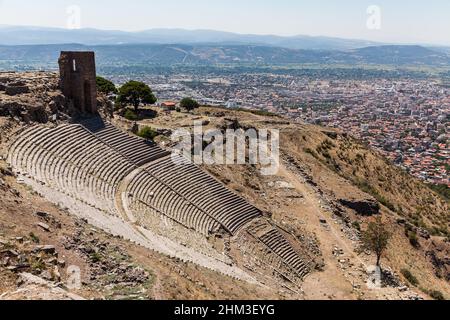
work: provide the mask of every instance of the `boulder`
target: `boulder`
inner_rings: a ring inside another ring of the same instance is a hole
[[[430,233],[425,229],[421,228],[419,228],[418,231],[419,236],[427,240],[429,240],[431,237]]]
[[[28,86],[12,86],[8,85],[7,87],[6,85],[5,91],[7,95],[13,96],[21,94],[29,93],[30,91]]]
[[[29,112],[27,111],[23,111],[21,112],[20,113],[20,117],[24,123],[29,124],[31,121],[31,117]]]
[[[14,176],[14,174],[12,170],[12,168],[8,167],[6,168],[0,168],[0,173],[3,175],[8,176],[12,176],[10,177]]]
[[[12,80],[8,77],[0,77],[0,83],[5,84],[6,84]]]
[[[353,210],[358,214],[364,216],[370,216],[375,215],[380,213],[380,206],[378,202],[374,199],[364,199],[360,200],[348,199],[340,199],[339,201],[341,205],[342,205]]]
[[[33,252],[42,252],[47,254],[51,254],[52,255],[56,253],[56,247],[51,245],[44,245],[42,246],[38,246],[34,247]]]
[[[36,212],[36,215],[42,218],[48,218],[49,216],[49,214],[45,212]]]
[[[50,232],[50,228],[49,225],[48,225],[44,223],[38,223],[38,226],[44,230],[45,231]]]

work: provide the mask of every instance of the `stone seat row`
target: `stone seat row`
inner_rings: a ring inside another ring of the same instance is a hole
[[[102,209],[114,211],[113,201],[118,183],[133,169],[132,165],[123,157],[97,139],[82,127],[74,125],[64,125],[54,128],[36,127],[24,132],[10,148],[10,163],[16,168],[61,191],[78,199],[83,199],[95,206],[102,204]]]
[[[281,232],[273,228],[272,230],[258,238],[274,252],[282,258],[285,263],[293,268],[300,277],[302,278],[308,274],[309,270],[308,266],[304,263],[300,256],[295,252],[291,244],[287,240],[281,233]]]
[[[167,185],[172,187],[176,192],[199,207],[210,216],[223,225],[227,231],[234,235],[243,227],[252,220],[262,215],[260,211],[249,203],[226,188],[219,182],[193,164],[176,155],[172,155],[158,160],[144,167],[145,170],[149,172]]]
[[[165,156],[169,154],[169,152],[163,150],[153,142],[141,138],[136,136],[132,136],[109,123],[104,121],[99,117],[95,117],[88,120],[81,121],[80,124],[93,133],[96,137],[104,142],[129,159],[133,163],[139,166]]]
[[[188,228],[193,229],[202,234],[207,235],[216,232],[220,229],[221,224],[191,202],[179,195],[166,185],[143,169],[139,174],[136,175],[128,185],[127,192],[130,202],[129,207],[136,207],[136,204],[142,203],[157,213],[161,213],[183,225]]]

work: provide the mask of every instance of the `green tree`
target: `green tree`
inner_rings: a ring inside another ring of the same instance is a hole
[[[99,76],[96,77],[96,82],[98,91],[103,93],[105,94],[109,94],[114,93],[112,94],[117,94],[118,91],[113,82],[111,82],[111,81]]]
[[[127,109],[124,114],[124,117],[128,120],[133,121],[137,121],[139,118],[135,112],[129,109]]]
[[[158,133],[151,128],[147,126],[146,126],[139,131],[137,135],[145,139],[153,141],[155,137],[159,136],[158,135]]]
[[[186,97],[181,100],[180,105],[183,108],[189,111],[191,111],[197,108],[199,108],[200,105],[199,104],[197,101],[191,98]]]
[[[129,81],[122,86],[119,90],[119,94],[116,102],[123,104],[130,104],[134,107],[136,112],[139,110],[140,104],[154,104],[157,100],[155,96],[149,86],[144,83],[136,81]]]
[[[389,241],[391,237],[391,233],[387,229],[386,225],[382,221],[381,217],[377,217],[375,221],[369,223],[367,230],[362,233],[362,238],[363,248],[372,252],[376,255],[377,259],[377,266],[380,267],[381,258],[383,254],[387,248]]]

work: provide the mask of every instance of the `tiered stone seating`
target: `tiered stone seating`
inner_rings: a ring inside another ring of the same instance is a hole
[[[309,268],[302,260],[292,247],[285,237],[276,229],[273,229],[267,233],[258,238],[273,251],[282,258],[284,262],[285,262],[295,270],[297,274],[301,279],[309,273]]]
[[[134,206],[140,202],[150,208],[157,214],[162,214],[189,228],[193,229],[205,235],[217,232],[221,226],[219,222],[188,200],[178,194],[170,187],[144,170],[136,175],[130,183],[126,192],[132,197],[132,204],[129,206]]]
[[[127,159],[98,139],[83,127],[78,125],[65,125],[54,128],[35,127],[23,132],[10,149],[10,160],[12,165],[19,170],[30,175],[67,194],[108,212],[115,212],[114,199],[118,184],[135,168]]]
[[[138,167],[146,163],[147,175],[136,176],[134,185],[140,186],[135,201],[141,201],[167,214],[172,218],[189,227],[203,233],[207,230],[214,232],[217,228],[216,222],[221,224],[226,230],[233,234],[254,218],[261,215],[260,211],[227,189],[221,184],[196,166],[185,161],[180,157],[171,156],[153,143],[141,139],[137,137],[126,134],[100,118],[97,117],[79,122],[104,142],[126,157]],[[129,193],[135,195],[136,190],[132,189]],[[146,183],[140,184],[140,179],[144,179]],[[148,198],[151,190],[152,199]]]
[[[163,158],[144,167],[149,172],[167,185],[172,187],[174,191],[200,208],[206,213],[219,222],[233,235],[238,231],[246,224],[256,217],[261,216],[261,212],[243,199],[230,191],[223,186],[216,180],[204,172],[196,166],[178,156],[173,155]]]
[[[172,195],[180,197],[186,201],[186,200],[199,210],[203,212],[203,215],[208,216],[218,222],[228,231],[232,234],[234,234],[247,223],[256,217],[261,215],[260,211],[224,187],[217,181],[192,164],[177,156],[169,156],[144,166],[146,172],[157,179],[158,183],[169,187]],[[149,194],[154,198],[155,186],[151,183],[146,183],[143,188],[146,193],[137,195],[145,202],[149,201]],[[200,224],[195,227],[200,230]],[[203,219],[198,221],[203,224]],[[142,179],[139,176],[134,179]],[[160,203],[155,200],[152,203]],[[162,201],[167,200],[163,197]],[[194,217],[193,221],[197,221]]]
[[[138,166],[139,166],[169,154],[169,152],[165,151],[154,143],[135,136],[130,135],[125,132],[118,129],[109,123],[105,122],[99,117],[95,117],[82,121],[79,123],[98,137],[101,140],[129,159],[133,163]]]
[[[117,214],[116,203],[118,190],[126,187],[127,208],[134,210],[134,216],[145,221],[145,215],[152,214],[169,219],[206,236],[225,230],[231,235],[236,235],[245,228],[257,243],[264,244],[264,250],[270,251],[276,265],[284,263],[300,278],[304,277],[310,270],[283,235],[269,224],[262,223],[258,224],[256,219],[262,216],[262,212],[225,187],[214,178],[180,156],[170,154],[156,145],[122,131],[96,117],[77,124],[62,125],[55,127],[35,126],[23,131],[17,139],[10,147],[9,162],[16,170],[29,175],[68,195],[112,214]],[[253,221],[254,230],[249,226]]]

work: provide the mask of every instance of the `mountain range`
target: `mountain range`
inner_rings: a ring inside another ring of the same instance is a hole
[[[426,47],[418,45],[389,45],[360,40],[352,40],[335,38],[300,36],[291,37],[252,35],[247,35],[208,30],[156,29],[138,32],[110,31],[91,29],[72,30],[57,28],[23,27],[0,26],[0,70],[20,69],[17,65],[27,68],[40,68],[55,67],[59,52],[63,50],[71,50],[82,51],[91,50],[96,52],[99,66],[122,66],[150,64],[168,65],[181,64],[191,65],[200,64],[258,64],[271,65],[292,64],[363,65],[367,64],[401,66],[450,66],[450,48],[442,47]]]
[[[60,51],[95,51],[99,67],[111,66],[168,65],[199,65],[222,64],[281,65],[289,64],[364,65],[420,66],[450,66],[450,55],[420,46],[376,46],[344,51],[291,49],[267,46],[237,45],[209,45],[201,44],[195,45],[179,44],[175,45],[161,44],[143,44],[103,45],[89,46],[77,44],[56,44],[48,45],[0,46],[0,69],[11,69],[16,65],[44,68],[56,66]]]
[[[162,29],[154,29],[136,32],[130,32],[111,30],[87,29],[78,29],[74,30],[59,28],[29,27],[13,26],[0,26],[0,45],[22,45],[53,44],[78,43],[88,45],[146,44],[195,44],[250,45],[273,46],[294,49],[337,50],[345,50],[381,44],[369,41],[324,37],[302,36],[304,35],[286,37],[273,35],[262,35],[240,34],[228,32],[208,30]]]

